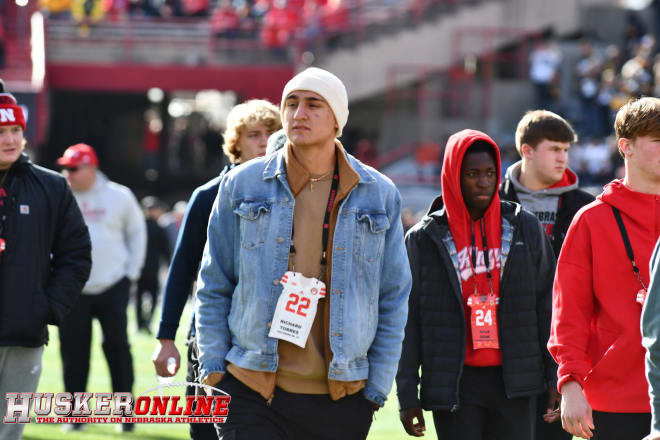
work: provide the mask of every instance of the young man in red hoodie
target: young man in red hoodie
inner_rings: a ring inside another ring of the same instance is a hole
[[[641,343],[640,316],[649,280],[649,262],[654,245],[660,234],[660,98],[643,98],[628,103],[619,110],[615,123],[619,150],[625,161],[625,178],[609,183],[595,201],[578,212],[570,227],[559,259],[553,293],[553,315],[551,336],[548,346],[558,365],[558,389],[562,394],[562,426],[573,435],[601,440],[614,439],[639,440],[650,432],[651,419],[647,380],[644,375],[644,350]]]
[[[499,149],[490,137],[478,131],[465,130],[450,137],[445,152],[442,175],[443,194],[434,201],[427,215],[409,231],[406,241],[413,281],[402,353],[396,378],[401,422],[409,435],[422,436],[425,430],[422,409],[432,411],[438,437],[444,440],[483,440],[493,438],[512,440],[529,440],[534,438],[536,396],[556,385],[556,366],[546,348],[550,325],[552,280],[556,263],[552,248],[537,218],[513,202],[500,201],[498,190],[500,171]],[[419,367],[422,371],[420,391]]]

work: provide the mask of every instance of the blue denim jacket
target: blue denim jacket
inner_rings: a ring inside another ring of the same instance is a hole
[[[213,372],[226,372],[226,361],[246,369],[275,372],[278,365],[278,339],[268,337],[272,317],[282,288],[279,281],[287,269],[295,200],[287,181],[283,149],[270,156],[251,161],[229,172],[222,180],[209,220],[208,235],[198,279],[195,306],[201,377]],[[360,177],[359,182],[340,204],[334,233],[331,271],[330,342],[333,358],[329,366],[328,378],[341,381],[366,380],[365,398],[383,406],[396,374],[407,315],[408,299],[412,281],[404,243],[399,192],[389,179],[347,154],[349,162]]]

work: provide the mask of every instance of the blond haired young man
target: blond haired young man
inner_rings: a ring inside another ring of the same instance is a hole
[[[219,183],[224,175],[235,166],[261,156],[265,153],[268,136],[282,127],[278,108],[267,100],[250,100],[233,107],[227,118],[227,125],[224,134],[223,150],[232,163],[223,169],[219,176],[195,189],[189,201],[180,230],[164,290],[161,319],[157,336],[159,342],[152,359],[157,373],[164,377],[174,376],[180,365],[180,356],[174,342],[175,337],[184,306],[196,278],[206,239],[206,230],[213,202],[217,195]],[[188,333],[188,361],[187,382],[199,381],[198,358],[195,339],[194,315]],[[212,424],[193,423],[190,427],[191,440],[218,438]],[[176,363],[174,371],[168,371],[168,362],[169,358],[174,358]],[[187,387],[187,395],[194,395],[197,391],[192,387]]]

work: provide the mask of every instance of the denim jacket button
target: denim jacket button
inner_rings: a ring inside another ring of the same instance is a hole
[[[272,322],[268,322],[267,325],[268,328],[271,328],[272,324]]]
[[[273,285],[278,285],[280,281],[279,279],[275,279],[274,281],[273,279]]]
[[[340,292],[342,291],[338,289],[334,289],[333,293],[338,294],[342,293]]]
[[[282,243],[284,242],[284,238],[282,237],[278,237],[277,240],[277,242],[281,244]]]
[[[267,363],[266,362],[262,362],[261,365],[262,368],[266,368],[267,367]]]

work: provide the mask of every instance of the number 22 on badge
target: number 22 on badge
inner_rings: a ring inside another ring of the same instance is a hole
[[[297,272],[288,271],[282,276],[281,283],[283,290],[278,300],[268,336],[290,342],[304,348],[316,314],[318,300],[326,295],[325,283],[315,278],[309,278]]]

